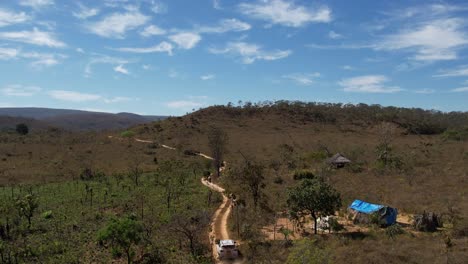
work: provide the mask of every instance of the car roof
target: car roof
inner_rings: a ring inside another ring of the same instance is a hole
[[[234,246],[235,244],[234,240],[220,240],[220,245],[223,246]]]

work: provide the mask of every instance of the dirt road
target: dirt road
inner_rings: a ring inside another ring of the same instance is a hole
[[[213,256],[217,263],[224,263],[222,264],[232,263],[239,264],[244,262],[241,260],[219,260],[218,258],[216,246],[216,239],[230,239],[228,229],[228,219],[231,212],[231,200],[224,194],[225,190],[220,186],[216,184],[212,183],[208,181],[204,178],[201,179],[202,184],[206,186],[212,190],[217,192],[221,194],[223,198],[223,202],[222,203],[215,212],[211,221],[211,230],[209,234],[210,241],[212,246],[212,252]],[[146,140],[135,138],[134,141],[142,143],[155,143],[154,141]],[[206,159],[213,160],[213,158],[207,155],[202,153],[198,153],[198,155]],[[172,147],[162,144],[159,145],[162,147],[171,150],[176,150],[176,148]],[[225,168],[226,162],[223,162],[224,166],[220,169],[222,172]],[[110,139],[115,137],[109,136]]]

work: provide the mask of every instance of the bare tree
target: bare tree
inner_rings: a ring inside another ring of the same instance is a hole
[[[213,164],[216,170],[216,176],[219,177],[220,175],[220,169],[223,165],[223,160],[226,149],[228,138],[227,134],[222,129],[218,128],[212,128],[209,132],[208,134],[209,146],[211,150],[211,154],[213,159]]]
[[[262,189],[265,188],[264,177],[264,171],[265,167],[261,164],[253,162],[244,157],[245,159],[245,163],[243,167],[236,173],[238,176],[242,184],[246,185],[252,197],[254,205],[254,209],[256,210],[260,199],[262,195]]]
[[[199,211],[194,213],[190,216],[184,215],[178,215],[174,216],[171,229],[175,232],[180,234],[184,236],[187,240],[190,251],[193,256],[199,255],[203,253],[203,244],[202,240],[204,232],[203,231],[209,227],[210,223],[210,217],[207,211]]]

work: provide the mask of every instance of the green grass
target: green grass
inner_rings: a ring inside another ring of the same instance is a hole
[[[148,239],[166,249],[176,248],[178,241],[175,236],[163,236],[165,227],[171,221],[171,217],[177,213],[194,210],[208,210],[207,201],[208,189],[199,183],[199,175],[187,174],[188,179],[185,187],[179,198],[174,200],[172,208],[168,209],[165,203],[164,189],[156,183],[156,175],[150,173],[142,176],[139,186],[134,186],[130,179],[114,176],[102,178],[101,181],[70,181],[39,185],[24,185],[20,187],[4,187],[0,189],[0,224],[5,225],[8,217],[10,226],[14,219],[18,219],[18,212],[14,206],[16,197],[22,197],[31,192],[38,197],[39,207],[32,220],[31,231],[27,230],[27,219],[21,219],[19,226],[13,229],[13,240],[7,240],[3,250],[5,256],[10,249],[14,254],[19,253],[20,262],[35,263],[88,263],[92,262],[109,263],[112,257],[108,249],[98,246],[96,237],[99,230],[112,218],[133,214],[148,228],[156,230]],[[86,192],[86,188],[92,188],[93,198],[91,203],[90,192]],[[50,215],[45,218],[43,214]]]

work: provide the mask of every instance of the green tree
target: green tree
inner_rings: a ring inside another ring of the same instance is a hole
[[[21,135],[27,135],[29,133],[29,129],[27,125],[23,123],[21,123],[16,125],[16,132]]]
[[[133,246],[138,244],[142,238],[143,226],[132,217],[128,217],[120,219],[111,219],[107,226],[100,230],[98,234],[98,241],[103,244],[105,242],[109,242],[111,246],[114,251],[120,249],[124,251],[126,255],[127,259],[127,263],[131,263],[134,255]]]
[[[294,246],[291,250],[286,263],[289,264],[326,264],[331,262],[330,254],[327,250],[319,248],[315,242],[315,241],[309,239],[305,239],[296,242]]]
[[[303,217],[307,215],[311,215],[314,221],[314,229],[316,235],[317,233],[317,219],[319,215],[325,216],[328,215],[333,215],[337,209],[341,208],[341,198],[339,193],[328,184],[321,179],[305,179],[297,186],[289,191],[287,203],[291,212],[291,214],[299,218]]]
[[[37,197],[31,194],[29,194],[25,196],[25,197],[17,199],[16,204],[16,206],[18,210],[21,217],[25,217],[27,219],[28,223],[28,229],[30,229],[31,225],[31,221],[33,216],[39,205],[37,198]]]
[[[263,165],[252,162],[246,160],[244,167],[237,173],[241,183],[247,186],[252,198],[254,205],[254,209],[256,210],[260,199],[262,196],[262,191],[265,187],[264,179],[265,181],[264,172],[265,167]]]
[[[226,151],[226,147],[228,139],[228,134],[227,136],[226,132],[219,128],[213,128],[209,131],[208,136],[208,141],[211,152],[211,153],[213,160],[213,164],[216,170],[216,176],[219,177],[220,175],[220,168],[222,167],[223,163],[223,158]]]

